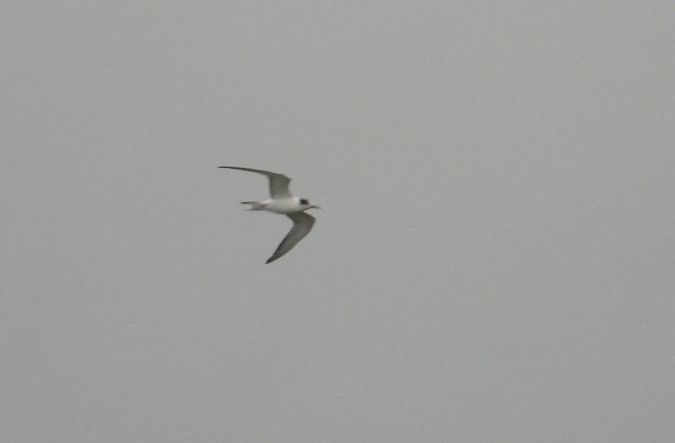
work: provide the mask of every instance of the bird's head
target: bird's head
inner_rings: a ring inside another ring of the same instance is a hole
[[[303,208],[303,210],[306,210],[314,208],[315,209],[321,209],[320,207],[316,205],[311,203],[308,199],[302,198],[300,200],[300,204]]]

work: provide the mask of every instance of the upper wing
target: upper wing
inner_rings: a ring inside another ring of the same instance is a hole
[[[219,168],[224,168],[247,171],[262,174],[268,177],[269,181],[269,193],[272,198],[281,197],[288,197],[292,196],[289,187],[291,179],[285,175],[268,171],[249,168],[232,166],[219,166]]]
[[[286,236],[279,245],[271,257],[265,263],[269,263],[281,257],[289,251],[310,232],[316,219],[312,216],[304,212],[288,213],[287,216],[295,223]]]

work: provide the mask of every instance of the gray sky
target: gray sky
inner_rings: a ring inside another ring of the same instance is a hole
[[[264,2],[203,0],[180,2],[9,1],[0,17],[2,47],[0,188],[2,208],[0,342],[2,346],[0,440],[10,442],[675,442],[675,300],[675,56],[675,5],[666,1],[478,1]],[[263,264],[291,224],[283,217],[243,211],[238,201],[265,197],[263,177],[215,168],[223,163],[282,171],[293,177],[293,191],[322,205],[314,231],[289,254],[271,265]]]

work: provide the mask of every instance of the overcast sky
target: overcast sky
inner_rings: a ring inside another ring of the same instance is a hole
[[[8,442],[237,442],[675,442],[675,55],[675,5],[669,1],[340,1],[69,1],[9,1],[0,15],[2,50],[0,124],[1,180],[0,440]],[[286,256],[270,265],[263,264],[291,225],[284,216],[244,211],[238,201],[265,198],[266,180],[254,174],[216,168],[224,164],[275,170],[293,176],[292,191],[321,205],[314,231]]]

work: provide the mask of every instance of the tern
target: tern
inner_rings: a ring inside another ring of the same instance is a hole
[[[262,201],[245,201],[240,203],[250,205],[249,210],[256,211],[263,210],[278,214],[284,214],[293,221],[293,226],[275,250],[271,257],[267,259],[266,264],[273,262],[287,253],[310,232],[315,222],[315,218],[304,211],[311,209],[320,209],[320,207],[313,204],[307,199],[294,196],[289,189],[290,178],[282,174],[269,171],[250,168],[233,166],[219,166],[219,168],[231,169],[252,172],[264,175],[268,178],[270,198]]]

